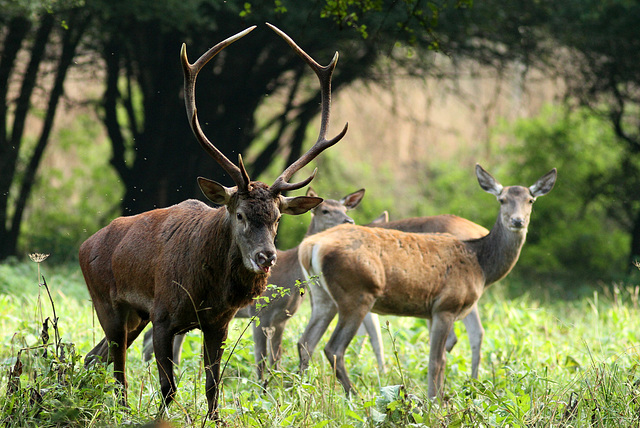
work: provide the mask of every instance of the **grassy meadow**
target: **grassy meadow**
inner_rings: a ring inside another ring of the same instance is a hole
[[[486,332],[478,381],[470,379],[470,350],[462,322],[455,326],[460,341],[448,356],[446,375],[446,399],[442,402],[427,400],[428,334],[426,320],[382,316],[387,371],[381,374],[367,340],[357,336],[347,354],[347,367],[358,394],[347,400],[321,350],[324,340],[315,355],[308,373],[298,376],[296,342],[303,330],[310,310],[307,303],[291,321],[286,332],[282,371],[270,373],[268,389],[264,393],[256,377],[249,320],[236,320],[232,325],[225,361],[220,408],[227,427],[394,427],[516,426],[611,427],[640,425],[640,319],[637,286],[616,284],[575,292],[570,300],[553,297],[565,294],[560,284],[513,285],[506,280],[489,289],[478,305]],[[141,338],[128,351],[127,368],[129,409],[119,407],[111,369],[100,366],[85,370],[82,358],[103,335],[94,313],[78,266],[74,265],[50,265],[45,261],[39,264],[32,262],[13,262],[0,265],[0,420],[3,426],[143,426],[161,418],[175,427],[213,425],[205,419],[204,375],[200,353],[200,334],[196,331],[188,335],[181,365],[176,369],[179,386],[177,398],[166,414],[158,414],[160,395],[155,362],[144,363],[141,356]],[[43,345],[43,321],[48,318],[47,346]],[[57,328],[52,324],[54,306],[58,319]],[[38,275],[38,270],[45,277],[47,288]]]

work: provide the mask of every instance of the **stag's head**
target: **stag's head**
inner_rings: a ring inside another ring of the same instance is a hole
[[[271,186],[258,181],[251,181],[239,155],[238,166],[232,162],[215,147],[204,134],[199,124],[195,100],[195,84],[197,75],[204,65],[226,47],[252,31],[255,27],[251,27],[219,43],[206,52],[193,65],[188,62],[185,44],[181,50],[181,60],[183,64],[185,104],[191,127],[197,139],[206,152],[216,160],[232,178],[236,185],[232,187],[226,187],[216,182],[200,177],[197,182],[207,198],[216,204],[226,206],[234,243],[241,252],[244,266],[253,272],[267,274],[276,261],[276,252],[274,241],[281,213],[296,215],[304,213],[320,204],[324,200],[316,196],[284,197],[282,192],[299,189],[309,184],[315,175],[316,170],[306,179],[297,183],[289,183],[291,177],[324,150],[338,142],[346,133],[347,126],[334,138],[327,140],[326,135],[329,120],[331,76],[338,59],[337,52],[329,65],[325,67],[318,64],[289,38],[285,33],[271,25],[267,24],[291,46],[315,72],[320,82],[322,99],[321,126],[317,141],[309,150],[283,172]]]
[[[489,173],[478,164],[476,166],[476,173],[478,181],[483,190],[496,196],[500,206],[500,210],[499,219],[504,227],[512,232],[521,233],[526,233],[529,223],[533,204],[538,196],[545,195],[551,191],[555,183],[557,176],[557,170],[554,168],[539,179],[531,187],[515,186],[510,186],[504,187]]]

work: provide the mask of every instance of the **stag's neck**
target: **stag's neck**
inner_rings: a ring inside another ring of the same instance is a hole
[[[226,295],[216,297],[226,300],[229,306],[243,307],[250,303],[266,289],[268,275],[259,274],[246,268],[243,263],[241,253],[232,236],[230,216],[225,206],[212,212],[210,220],[204,224],[208,229],[208,237],[201,251],[205,256],[204,272],[214,280],[228,285],[224,289]],[[219,245],[222,241],[226,245]]]
[[[482,238],[466,242],[469,246],[476,254],[480,265],[484,273],[485,279],[485,287],[490,285],[506,276],[512,269],[515,265],[519,257],[521,249],[525,242],[527,230],[525,229],[515,232],[510,230],[503,226],[502,222],[498,219],[489,234]]]

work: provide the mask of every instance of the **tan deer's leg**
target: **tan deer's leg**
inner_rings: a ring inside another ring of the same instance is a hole
[[[447,338],[455,320],[455,315],[447,312],[439,312],[433,315],[432,320],[430,334],[430,349],[428,379],[428,394],[429,398],[433,398],[437,396],[442,399],[444,391],[443,392],[444,375],[446,363],[446,354],[445,350]]]
[[[300,372],[304,373],[308,367],[312,355],[316,347],[322,336],[337,313],[337,308],[330,296],[325,290],[320,287],[315,287],[311,294],[312,313],[308,324],[302,336],[298,342],[298,347],[300,362]]]

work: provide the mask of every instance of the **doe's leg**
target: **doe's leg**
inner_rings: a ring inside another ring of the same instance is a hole
[[[442,400],[444,394],[443,387],[446,362],[446,353],[445,351],[447,338],[452,328],[455,318],[454,314],[443,312],[439,312],[433,315],[432,320],[430,334],[430,350],[428,376],[428,397],[431,398],[437,397]]]
[[[385,373],[386,371],[384,359],[384,348],[379,320],[377,314],[370,312],[368,312],[363,321],[363,325],[367,332],[381,373]]]
[[[472,378],[477,379],[478,377],[478,371],[481,358],[481,347],[485,332],[480,319],[476,303],[472,309],[472,310],[463,320],[468,336],[472,353],[472,367],[471,374]]]

